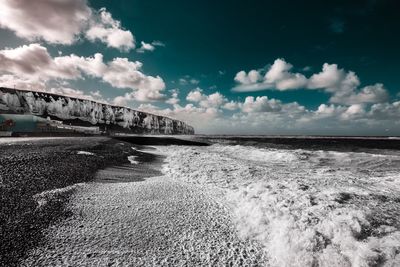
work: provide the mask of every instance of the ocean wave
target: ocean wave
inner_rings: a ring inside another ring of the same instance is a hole
[[[264,246],[269,266],[399,266],[400,262],[400,181],[400,155],[354,152],[339,152],[320,150],[315,151],[300,149],[292,150],[260,148],[245,146],[213,145],[209,147],[181,147],[175,146],[159,148],[168,155],[164,169],[165,173],[175,178],[202,185],[209,190],[218,191],[233,211],[233,219],[237,225],[238,233],[244,238],[258,241]]]

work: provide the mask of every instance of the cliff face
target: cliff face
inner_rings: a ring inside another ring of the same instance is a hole
[[[194,134],[194,128],[181,121],[176,120],[139,111],[133,109],[105,104],[89,100],[85,100],[42,92],[26,91],[0,87],[0,113],[13,114],[31,114],[45,118],[49,117],[76,125],[98,126],[109,131],[117,132],[158,134]]]

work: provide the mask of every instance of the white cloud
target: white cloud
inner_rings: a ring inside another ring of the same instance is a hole
[[[351,71],[346,73],[343,69],[338,69],[337,64],[329,64],[325,63],[321,72],[317,74],[312,75],[309,80],[308,87],[311,89],[323,89],[327,92],[331,93],[332,95],[330,102],[335,103],[347,104],[376,103],[387,101],[388,95],[382,84],[377,84],[364,87],[358,90],[360,83],[359,79],[355,73]]]
[[[267,112],[277,112],[281,110],[282,109],[282,105],[281,101],[273,99],[268,99],[268,97],[266,96],[258,97],[254,98],[253,96],[247,96],[242,106],[242,111],[246,113]]]
[[[16,75],[10,74],[3,74],[5,75],[0,75],[0,86],[5,87],[22,89],[29,90],[44,90],[46,89],[46,85],[44,81],[40,81],[26,77],[20,77]]]
[[[111,47],[119,49],[123,51],[127,51],[131,49],[135,48],[135,39],[133,35],[130,31],[122,29],[119,21],[113,19],[111,15],[104,7],[99,10],[98,16],[93,17],[90,23],[91,25],[89,29],[87,30],[86,35],[87,38],[92,41],[99,40]]]
[[[388,97],[388,93],[382,84],[377,84],[359,88],[360,84],[359,79],[355,73],[351,71],[347,72],[338,68],[337,64],[323,64],[322,71],[318,73],[314,74],[307,78],[302,74],[298,73],[292,73],[293,66],[282,59],[277,59],[268,69],[263,78],[260,71],[252,70],[247,74],[245,71],[239,71],[233,79],[239,84],[231,90],[238,92],[248,92],[269,89],[282,91],[296,89],[319,89],[331,94],[330,102],[349,105],[367,103],[375,103],[387,101]]]
[[[307,85],[307,80],[305,76],[301,74],[297,73],[291,73],[290,71],[294,66],[288,63],[283,59],[276,59],[273,64],[270,68],[265,75],[265,79],[264,83],[273,84],[276,89],[284,91],[285,90],[301,88]]]
[[[90,93],[93,97],[102,98],[102,96],[100,92],[101,91],[96,90],[98,91],[90,91]]]
[[[135,99],[139,101],[145,102],[152,101],[160,101],[165,99],[165,95],[160,91],[164,90],[163,82],[162,82],[161,78],[155,78],[151,77],[150,80],[154,80],[149,83],[150,87],[148,88],[143,88],[138,90],[133,93]],[[151,83],[155,84],[155,86],[152,86]],[[163,89],[158,89],[158,88],[162,88]]]
[[[51,93],[56,94],[64,95],[74,97],[81,98],[86,95],[85,94],[83,91],[71,88],[63,87],[59,87],[55,88],[51,88],[48,90],[47,91]]]
[[[156,106],[152,104],[148,103],[144,104],[140,104],[136,109],[140,111],[152,113],[152,114],[163,115],[160,113],[160,109]]]
[[[321,72],[317,74],[314,74],[310,77],[308,87],[312,89],[319,88],[325,88],[331,91],[335,91],[339,88],[341,88],[343,83],[350,85],[350,87],[357,87],[360,83],[358,77],[352,72],[347,73],[342,69],[338,69],[337,64],[332,64],[324,63]]]
[[[234,80],[240,84],[232,90],[240,92],[255,91],[269,89],[275,89],[283,91],[292,89],[296,89],[305,87],[307,83],[307,79],[304,75],[297,73],[291,73],[290,70],[294,67],[289,63],[288,63],[283,59],[276,59],[272,65],[268,69],[263,77],[260,72],[255,70],[251,70],[247,75],[245,71],[238,72],[235,77]]]
[[[165,44],[159,41],[154,41],[151,43],[146,43],[143,41],[141,41],[141,47],[136,50],[139,53],[146,53],[144,52],[148,51],[150,52],[155,50],[156,48],[156,46],[164,47],[165,45]]]
[[[337,92],[331,97],[330,102],[335,103],[351,104],[364,103],[381,103],[387,101],[389,97],[387,92],[383,85],[378,83],[378,84],[367,86],[363,88],[357,93],[355,90],[348,93],[342,93],[341,91]]]
[[[168,116],[183,120],[194,126],[197,133],[220,134],[343,134],[377,134],[382,129],[388,129],[393,132],[400,132],[400,123],[396,122],[400,119],[400,101],[392,103],[381,103],[370,106],[366,104],[353,104],[349,106],[332,104],[322,104],[315,110],[309,110],[295,102],[285,103],[277,99],[271,99],[266,96],[254,97],[247,97],[243,102],[227,101],[220,105],[220,101],[214,106],[200,105],[211,96],[205,94],[200,89],[196,89],[191,92],[189,99],[195,100],[194,102],[183,106],[176,104],[171,108],[161,109],[152,105],[143,105],[144,110],[154,113]],[[226,97],[215,94],[215,99],[226,99]],[[233,113],[222,112],[228,108]]]
[[[18,76],[22,79],[28,79],[32,81],[38,81],[40,80],[45,81],[52,78],[71,79],[79,78],[80,74],[76,69],[72,69],[67,66],[64,66],[52,59],[46,48],[38,44],[32,44],[14,48],[16,49],[8,49],[0,50],[0,73],[13,74]]]
[[[315,112],[315,115],[319,118],[327,118],[335,116],[344,112],[345,108],[340,106],[336,106],[333,104],[328,105],[324,104],[321,104]]]
[[[232,111],[239,109],[240,107],[239,103],[235,101],[230,101],[226,103],[221,107],[224,109]]]
[[[366,113],[363,105],[359,104],[354,104],[350,106],[349,106],[344,113],[341,114],[341,118],[346,120],[351,119],[359,118],[361,117]]]
[[[132,33],[128,30],[122,29],[119,21],[113,19],[110,13],[105,8],[95,11],[88,6],[86,0],[71,0],[67,1],[63,0],[2,0],[0,3],[0,27],[12,30],[18,36],[30,40],[43,40],[50,43],[63,44],[73,44],[83,34],[91,41],[99,40],[111,47],[126,51],[135,47],[135,39]]]
[[[227,102],[227,100],[221,93],[217,92],[214,93],[209,95],[204,95],[204,99],[199,102],[200,106],[208,108],[215,107],[213,108],[218,108],[226,102]]]
[[[137,52],[142,53],[146,52],[147,51],[153,51],[155,50],[155,46],[149,43],[146,43],[142,41],[141,44],[141,46],[138,50],[137,48]]]
[[[71,44],[77,39],[77,35],[82,31],[85,24],[86,24],[92,13],[91,9],[87,5],[86,0],[73,0],[69,1],[51,0],[2,0],[0,3],[0,27],[9,29],[13,31],[20,37],[30,40],[42,39],[50,43]]]
[[[195,102],[199,103],[200,106],[206,108],[218,108],[227,102],[227,100],[225,96],[218,92],[213,93],[209,95],[204,94],[202,93],[202,89],[198,88],[196,88],[188,93],[186,100],[191,102]]]
[[[261,76],[259,72],[255,70],[251,70],[248,74],[244,71],[241,71],[237,73],[234,79],[237,82],[245,85],[257,83],[261,78]]]
[[[107,64],[107,66],[102,74],[103,80],[109,83],[113,86],[119,88],[129,88],[134,89],[156,91],[160,91],[164,90],[165,86],[163,80],[158,76],[155,77],[151,76],[147,76],[138,70],[142,67],[142,63],[137,61],[133,63],[126,58],[116,58]]]
[[[17,76],[30,82],[45,82],[50,80],[77,79],[81,78],[85,75],[99,78],[117,88],[129,88],[133,90],[132,97],[140,101],[151,101],[164,99],[162,92],[165,88],[165,84],[162,78],[158,76],[155,77],[146,75],[141,72],[142,63],[137,61],[133,62],[125,58],[115,58],[108,63],[104,62],[102,54],[98,53],[91,57],[79,57],[75,55],[63,56],[52,58],[45,47],[38,44],[32,44],[28,46],[23,46],[13,49],[0,50],[0,74]]]
[[[113,103],[114,105],[121,106],[126,106],[128,105],[128,101],[131,100],[131,97],[127,94],[123,96],[118,96],[114,98]]]
[[[166,46],[163,42],[156,40],[151,43],[153,46],[165,47]]]
[[[204,95],[202,94],[202,90],[200,88],[196,88],[196,89],[189,92],[186,98],[187,101],[195,102],[199,102],[204,99]]]
[[[372,118],[379,120],[390,120],[388,121],[396,120],[393,122],[399,124],[398,120],[400,119],[400,101],[395,101],[397,102],[389,103],[380,103],[372,105],[369,112],[369,116]]]
[[[178,89],[175,89],[171,90],[171,97],[165,102],[172,105],[176,105],[177,104],[181,101],[180,100],[178,97],[178,93],[179,95]]]

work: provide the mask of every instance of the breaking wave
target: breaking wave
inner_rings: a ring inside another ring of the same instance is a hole
[[[216,144],[209,147],[160,147],[160,150],[168,155],[163,171],[172,177],[201,185],[211,191],[218,192],[221,197],[233,210],[233,218],[241,237],[261,242],[270,266],[400,266],[400,156],[394,152],[383,151],[374,153],[352,152],[316,151],[300,149],[292,150],[261,148],[237,145],[233,146]]]

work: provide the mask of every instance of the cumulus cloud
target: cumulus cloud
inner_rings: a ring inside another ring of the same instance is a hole
[[[196,102],[202,107],[209,108],[213,107],[214,108],[218,108],[224,104],[228,101],[226,97],[220,93],[218,92],[213,93],[209,95],[204,94],[202,93],[202,89],[198,88],[196,88],[188,93],[186,100],[192,102]]]
[[[282,106],[282,102],[274,99],[270,99],[269,100],[267,96],[257,97],[255,98],[251,96],[247,96],[242,106],[242,111],[246,113],[265,112],[277,112],[281,110]]]
[[[236,81],[242,84],[248,85],[249,84],[257,83],[262,78],[260,74],[257,70],[252,70],[247,73],[245,71],[241,71],[237,73],[234,79]]]
[[[25,77],[21,77],[11,74],[2,74],[4,75],[0,75],[0,86],[5,87],[22,89],[29,90],[45,90],[46,88],[46,84],[44,81],[38,80],[34,80],[30,78]]]
[[[247,73],[243,71],[238,72],[234,79],[239,84],[231,90],[238,92],[249,92],[269,89],[281,91],[299,89],[319,89],[331,94],[330,102],[349,105],[356,104],[385,102],[388,98],[388,94],[383,85],[379,83],[360,88],[360,81],[357,75],[351,71],[347,72],[343,69],[339,69],[337,64],[323,64],[322,71],[318,73],[313,74],[308,78],[300,73],[295,73],[291,72],[294,66],[282,59],[278,59],[266,70],[263,76],[261,71],[252,70]]]
[[[91,41],[99,40],[103,42],[108,46],[122,50],[128,50],[135,47],[135,40],[133,35],[130,31],[122,29],[120,22],[113,19],[111,15],[105,8],[95,11],[87,5],[87,0],[72,0],[68,1],[62,0],[4,0],[0,2],[0,27],[8,29],[14,32],[18,36],[30,40],[43,40],[50,43],[63,44],[72,44],[83,34]]]
[[[312,89],[319,88],[325,88],[329,91],[335,91],[339,88],[346,87],[346,89],[350,89],[359,86],[360,82],[357,76],[352,72],[346,73],[343,69],[339,69],[337,64],[332,64],[324,63],[322,69],[321,73],[314,74],[310,77],[308,87]]]
[[[358,76],[352,71],[347,72],[343,69],[339,69],[336,64],[330,64],[324,63],[321,73],[313,74],[309,79],[308,84],[308,88],[313,89],[322,89],[332,94],[330,102],[335,103],[347,104],[374,103],[383,102],[388,99],[388,93],[382,84],[377,83],[377,84],[368,86],[358,89],[360,82]]]
[[[127,94],[123,96],[118,96],[113,99],[113,104],[119,106],[126,106],[128,105],[128,101],[131,100],[131,96],[130,98],[129,94]]]
[[[209,108],[210,107],[219,107],[227,101],[227,100],[221,93],[217,92],[214,93],[204,97],[204,99],[199,102],[200,106]]]
[[[196,102],[201,102],[199,101],[203,100],[204,96],[202,93],[202,89],[198,88],[196,88],[196,89],[189,92],[186,98],[187,101]]]
[[[22,79],[29,79],[33,81],[46,80],[53,78],[70,79],[74,79],[79,77],[79,72],[61,64],[52,58],[45,47],[38,44],[32,44],[14,48],[16,49],[8,49],[0,50],[0,73],[13,74],[20,77]]]
[[[354,90],[348,92],[344,92],[338,91],[331,97],[330,102],[335,103],[351,104],[364,103],[381,103],[387,101],[389,97],[387,92],[383,85],[384,84],[377,83],[377,84],[364,87],[358,93]]]
[[[155,77],[146,75],[141,72],[142,63],[138,61],[133,62],[125,58],[115,58],[109,62],[104,62],[102,54],[98,53],[91,57],[81,57],[74,55],[51,57],[46,48],[38,44],[32,44],[28,46],[23,46],[13,49],[0,50],[0,74],[17,76],[31,82],[45,82],[52,79],[59,80],[67,80],[80,79],[85,75],[99,78],[116,88],[128,88],[133,90],[130,97],[140,101],[149,101],[160,100],[166,97],[161,93],[165,88],[165,84],[162,78],[158,76]]]
[[[235,101],[230,101],[226,103],[221,107],[224,109],[232,111],[239,109],[240,107],[239,103]]]
[[[161,93],[165,88],[165,84],[162,78],[158,76],[155,77],[146,75],[141,72],[142,63],[137,61],[134,62],[130,61],[126,58],[115,58],[111,61],[107,63],[104,62],[102,54],[97,53],[94,57],[78,57],[74,55],[58,58],[67,66],[72,66],[80,70],[85,74],[100,78],[114,87],[119,88],[129,88],[135,91],[125,98],[131,99],[135,99],[139,101],[154,101],[163,99],[165,96]]]
[[[69,1],[51,0],[4,0],[0,2],[0,27],[9,29],[15,32],[19,37],[29,39],[27,40],[42,39],[50,43],[71,44],[76,40],[77,36],[82,30],[88,19],[91,17],[92,11],[87,5],[86,0],[73,0]]]
[[[171,91],[171,97],[168,99],[167,99],[166,103],[173,105],[179,104],[180,100],[178,97],[178,89],[174,89],[172,90]]]
[[[344,112],[344,108],[340,106],[338,107],[333,104],[328,105],[324,104],[321,104],[315,112],[315,115],[320,118],[327,118],[335,116]]]
[[[137,52],[142,53],[146,52],[147,51],[153,51],[155,50],[155,46],[149,43],[146,43],[142,41],[141,44],[141,46],[138,50],[137,48]]]
[[[247,75],[245,71],[241,71],[237,73],[234,80],[240,84],[233,89],[234,91],[241,92],[255,91],[269,89],[275,89],[283,91],[292,89],[296,89],[305,87],[307,83],[307,79],[304,75],[297,73],[291,73],[290,70],[294,67],[289,63],[288,63],[283,59],[276,59],[273,64],[269,67],[264,76],[262,75],[260,71],[252,70],[247,73]]]
[[[400,119],[400,101],[395,101],[397,102],[389,103],[380,103],[372,105],[368,114],[372,118],[379,120],[388,120],[390,121],[395,120],[394,122],[398,124],[398,120]]]
[[[141,47],[136,50],[139,53],[145,53],[146,51],[150,52],[155,50],[157,45],[158,46],[164,47],[165,45],[165,44],[159,41],[154,41],[151,43],[147,43],[143,41],[141,43]]]
[[[113,19],[111,14],[104,8],[101,8],[98,13],[98,15],[93,17],[91,20],[89,29],[85,33],[87,38],[92,41],[99,40],[111,47],[119,49],[125,51],[135,48],[135,39],[133,35],[130,31],[122,29],[119,21]]]
[[[270,68],[265,75],[265,82],[270,84],[274,84],[278,90],[284,90],[302,88],[307,84],[307,80],[304,75],[297,73],[291,73],[290,71],[294,66],[282,59],[276,59],[273,64]]]

